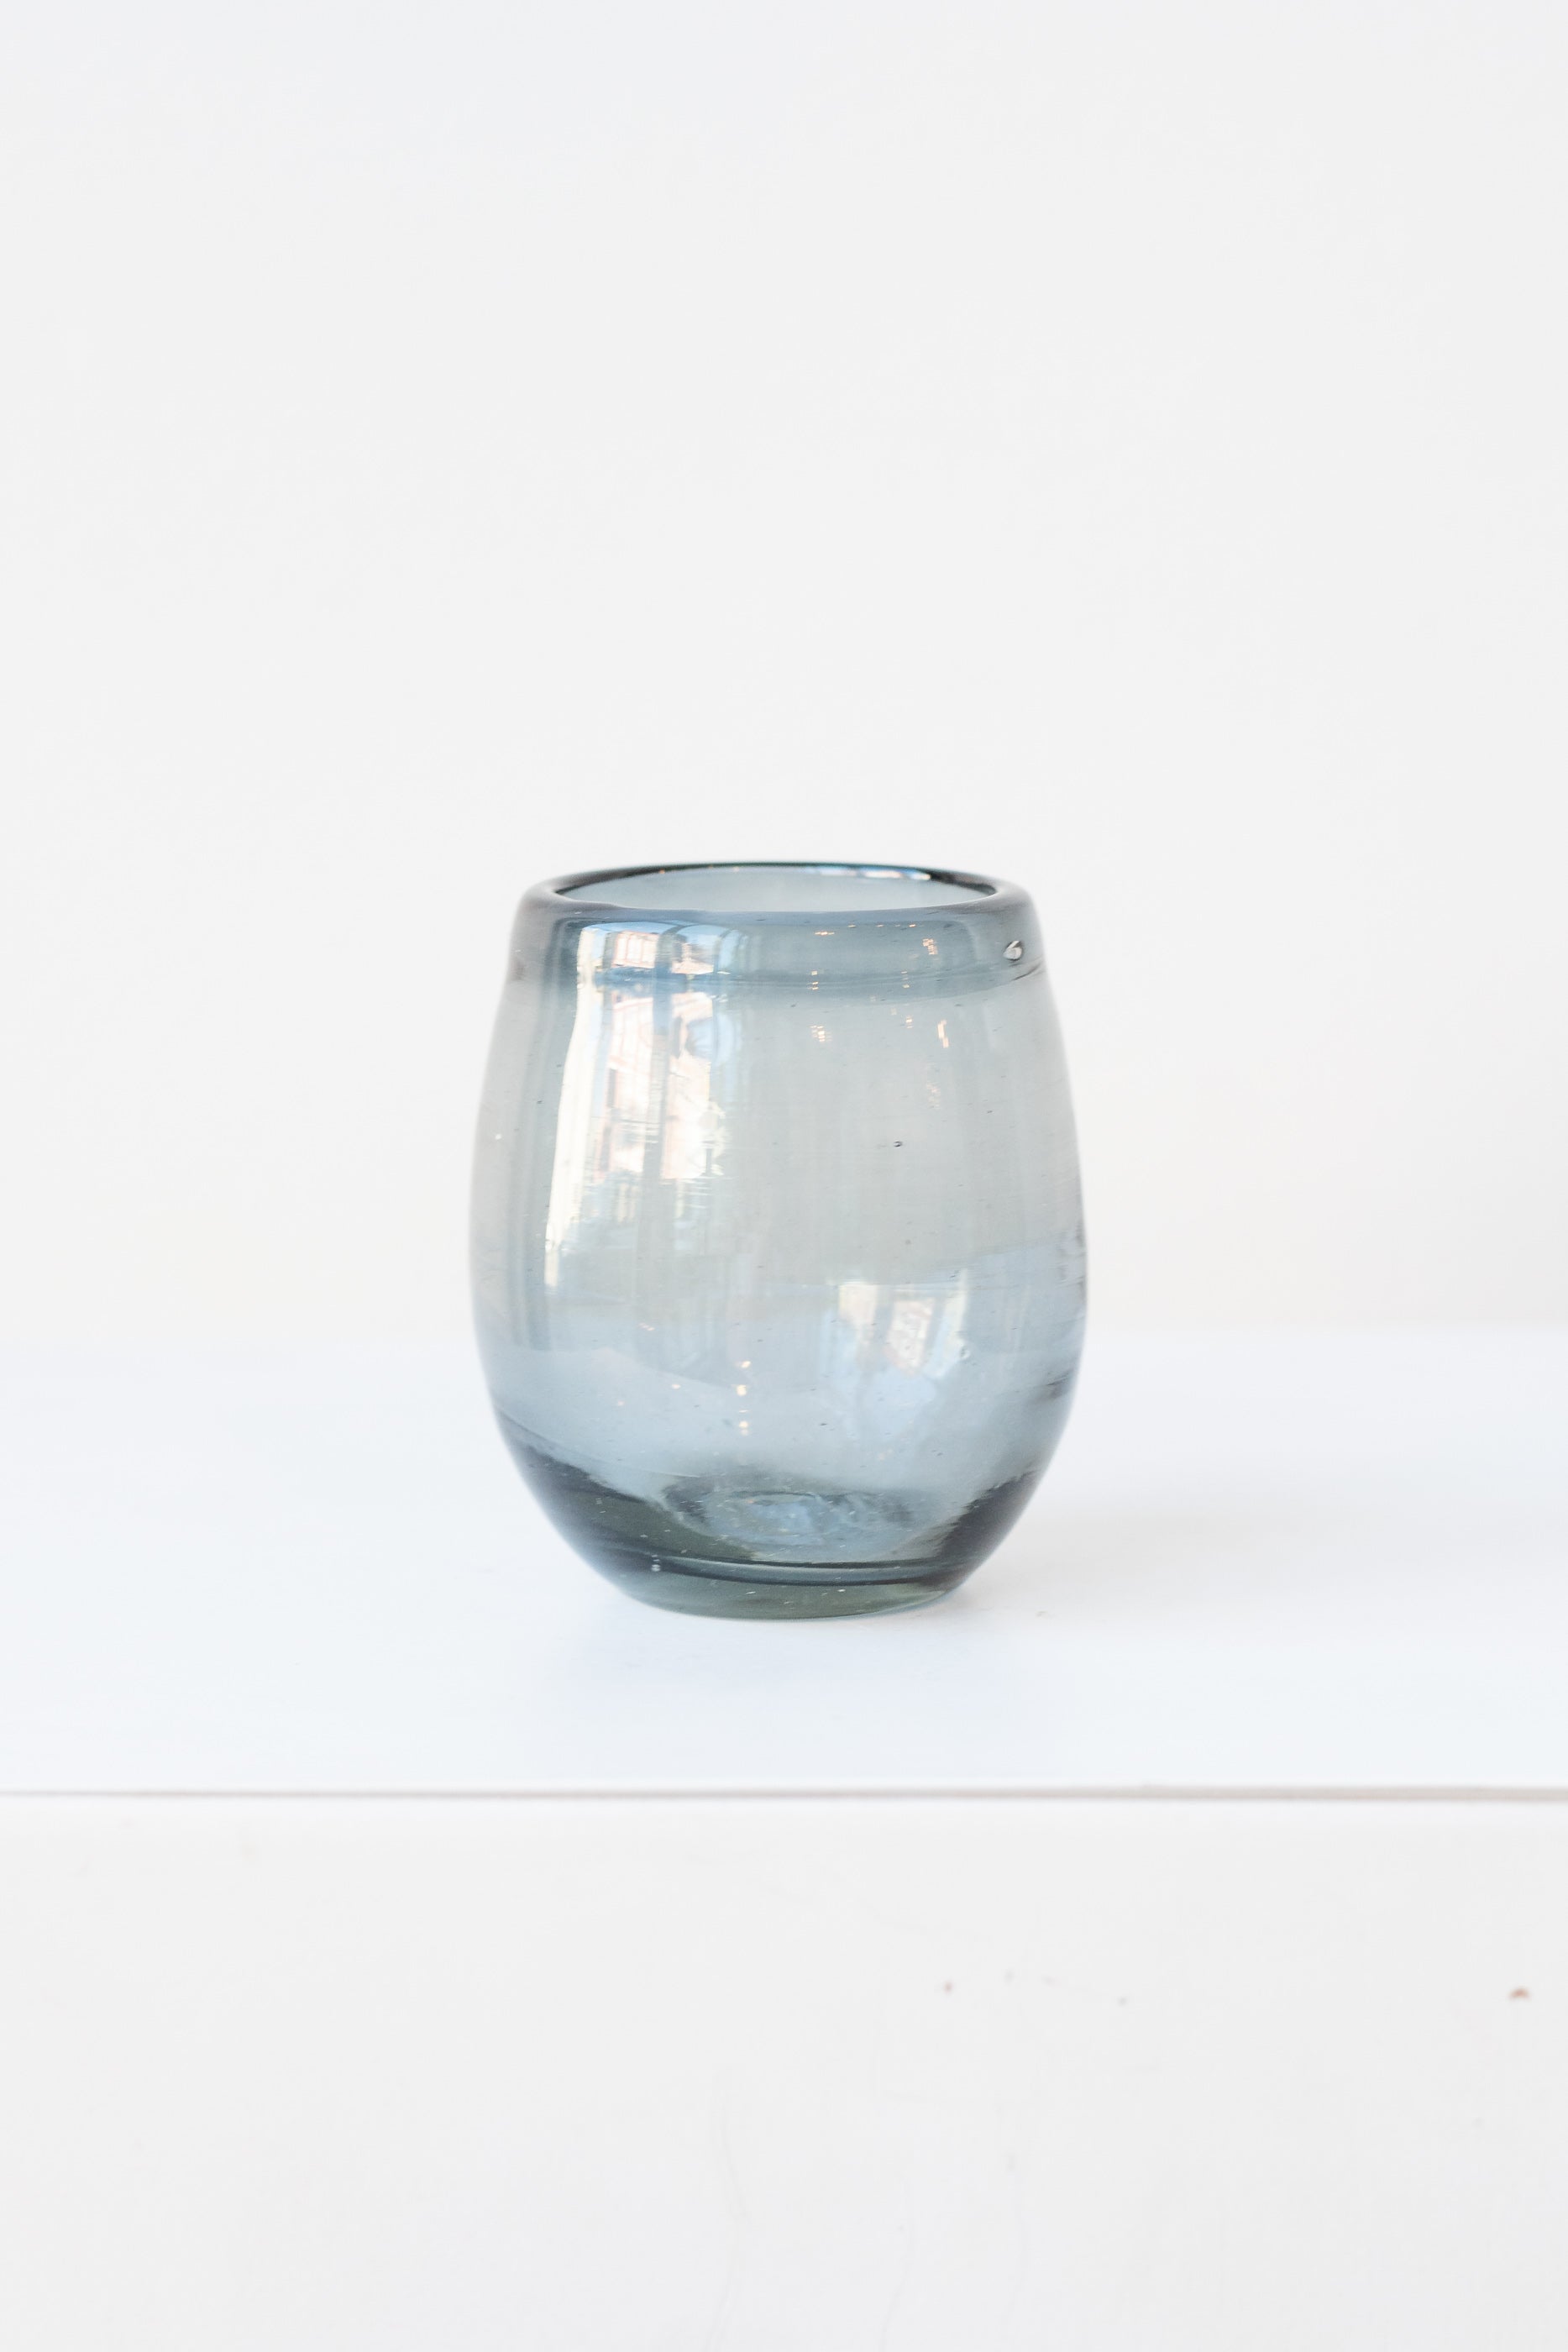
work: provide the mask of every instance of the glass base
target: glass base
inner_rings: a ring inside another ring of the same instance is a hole
[[[886,1613],[924,1607],[942,1599],[965,1580],[969,1570],[933,1571],[890,1567],[873,1575],[862,1571],[852,1577],[808,1576],[779,1568],[738,1571],[728,1564],[685,1562],[678,1568],[664,1565],[633,1569],[620,1560],[612,1566],[600,1557],[591,1564],[623,1593],[651,1605],[680,1612],[737,1619],[780,1621]]]
[[[687,1613],[773,1621],[882,1613],[925,1606],[962,1585],[1014,1522],[1039,1475],[1033,1471],[947,1515],[933,1496],[812,1487],[779,1475],[674,1480],[658,1498],[628,1495],[552,1456],[498,1410],[500,1428],[526,1478],[555,1524],[584,1559],[624,1593],[654,1606]],[[906,1546],[925,1554],[913,1559],[896,1556]],[[750,1548],[737,1539],[746,1531],[756,1532]]]

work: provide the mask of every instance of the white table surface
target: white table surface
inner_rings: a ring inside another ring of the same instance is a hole
[[[909,1616],[789,1625],[693,1621],[627,1601],[580,1565],[537,1512],[501,1450],[466,1347],[356,1345],[14,1349],[3,1359],[0,1786],[12,1791],[1568,1791],[1568,1332],[1099,1339],[1061,1455],[1021,1527],[959,1596]]]

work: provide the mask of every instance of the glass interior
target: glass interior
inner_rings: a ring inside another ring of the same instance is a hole
[[[862,866],[734,864],[637,870],[561,892],[561,898],[648,912],[680,911],[704,915],[789,914],[810,915],[925,908],[973,901],[992,895],[988,887],[922,869]]]

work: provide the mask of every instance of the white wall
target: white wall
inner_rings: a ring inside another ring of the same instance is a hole
[[[467,1130],[510,902],[535,875],[626,857],[808,855],[958,861],[1024,880],[1045,910],[1081,1104],[1099,1312],[1124,1322],[1531,1318],[1568,1315],[1563,635],[1567,19],[1541,5],[998,5],[993,0],[507,6],[498,0],[61,5],[12,11],[0,72],[5,697],[0,1192],[16,1330],[438,1330],[461,1324]]]

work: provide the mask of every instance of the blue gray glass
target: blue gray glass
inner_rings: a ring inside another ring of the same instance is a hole
[[[478,1341],[502,1433],[530,1486],[571,1545],[623,1590],[667,1608],[759,1617],[847,1614],[914,1606],[954,1589],[1002,1538],[1048,1464],[1068,1412],[1083,1335],[1084,1259],[1074,1135],[1063,1059],[1033,905],[1020,889],[974,876],[895,866],[747,865],[608,871],[536,886],[519,907],[480,1117],[475,1186],[474,1275]]]

